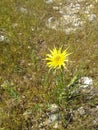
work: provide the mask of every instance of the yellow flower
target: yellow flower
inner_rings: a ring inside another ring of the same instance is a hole
[[[52,54],[48,54],[46,55],[47,57],[46,58],[47,64],[49,68],[58,69],[56,68],[60,69],[63,65],[64,68],[66,68],[66,66],[65,62],[68,61],[68,55],[70,55],[69,52],[68,54],[66,50],[62,51],[62,48],[56,49],[55,47],[52,51],[51,49],[50,52]]]

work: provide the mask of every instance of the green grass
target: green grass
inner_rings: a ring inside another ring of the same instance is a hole
[[[83,94],[70,100],[66,97],[66,93],[63,92],[63,88],[67,86],[75,86],[76,79],[80,77],[85,76],[92,77],[94,82],[95,87],[98,87],[98,40],[98,19],[93,23],[87,23],[82,31],[77,31],[74,33],[67,35],[63,32],[50,29],[45,26],[46,20],[52,15],[59,15],[54,11],[52,11],[52,5],[45,4],[43,0],[7,0],[0,0],[0,34],[5,35],[5,40],[2,42],[0,42],[0,100],[0,130],[38,130],[39,121],[40,117],[46,113],[47,109],[50,104],[55,103],[59,105],[61,111],[60,112],[63,118],[62,119],[63,124],[59,130],[65,129],[64,126],[68,120],[64,118],[67,113],[68,112],[77,108],[84,104],[89,108],[97,105],[98,97],[95,97],[91,100],[87,102]],[[48,67],[46,66],[46,62],[43,60],[48,52],[48,49],[52,49],[55,45],[57,47],[61,47],[62,45],[65,50],[69,46],[69,52],[74,52],[69,57],[69,62],[67,66],[67,70],[64,71],[63,83],[58,80],[56,82],[57,75],[53,73],[49,73]],[[92,128],[90,124],[93,116],[91,117],[87,115],[89,117],[83,117],[73,122],[68,123],[66,130],[85,130],[96,129]],[[21,12],[21,7],[27,9],[27,12]],[[98,17],[98,9],[96,4],[95,12]],[[65,113],[64,111],[65,109],[69,110]],[[51,127],[46,129],[53,129],[51,125]],[[35,128],[31,128],[33,124]],[[78,72],[78,77],[76,76]]]

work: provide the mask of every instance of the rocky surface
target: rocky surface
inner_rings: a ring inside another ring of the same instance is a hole
[[[82,77],[78,80],[77,84],[79,85],[74,93],[79,96],[77,100],[77,97],[74,97],[68,99],[69,101],[67,102],[73,101],[73,102],[68,108],[67,106],[61,109],[61,107],[57,104],[50,104],[48,108],[48,109],[45,110],[44,114],[41,115],[40,120],[38,120],[39,124],[38,129],[39,127],[39,130],[57,129],[66,129],[70,130],[71,128],[76,129],[72,127],[74,123],[74,126],[82,123],[83,127],[83,128],[87,129],[93,129],[93,128],[97,130],[98,126],[98,101],[97,103],[95,99],[98,98],[98,88],[94,87],[93,83],[93,79],[90,77]],[[78,102],[78,100],[80,100],[79,104],[78,104],[74,106],[74,100]],[[88,127],[87,125],[88,123],[89,125]],[[33,129],[36,127],[32,127]],[[72,95],[73,96],[73,92]],[[94,101],[94,105],[93,103]],[[84,101],[81,101],[82,100]],[[86,123],[87,121],[87,124]]]
[[[92,1],[78,0],[72,0],[74,1],[69,0],[63,1],[65,0],[45,0],[46,4],[52,4],[53,10],[58,12],[59,16],[58,17],[54,16],[49,17],[46,23],[46,26],[49,28],[57,30],[61,30],[65,32],[67,34],[68,34],[77,30],[78,29],[82,29],[82,28],[85,24],[87,22],[91,22],[95,21],[97,16],[96,15],[94,11],[95,7],[95,5],[98,1],[94,0],[92,3]]]

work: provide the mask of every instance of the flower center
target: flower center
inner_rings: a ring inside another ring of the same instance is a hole
[[[60,62],[61,58],[59,55],[55,57],[55,62]]]

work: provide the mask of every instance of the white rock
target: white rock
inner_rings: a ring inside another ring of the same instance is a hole
[[[4,41],[5,39],[5,38],[2,34],[0,37],[0,42]]]
[[[56,112],[58,110],[58,106],[55,104],[51,104],[49,108],[50,111],[52,112]]]
[[[70,32],[75,32],[76,30],[76,28],[70,28],[72,27],[65,29],[65,33],[68,34],[72,33]]]
[[[15,23],[11,25],[13,26],[11,27],[15,28],[19,25],[16,23]]]
[[[95,14],[92,14],[88,15],[89,22],[90,21],[94,21],[96,19],[96,15]]]
[[[59,125],[57,121],[54,126],[52,127],[56,129],[57,129]]]
[[[48,119],[47,119],[42,123],[45,125],[49,125],[56,122],[57,120],[58,122],[59,114],[57,113],[53,114],[50,114]]]
[[[28,12],[28,10],[26,8],[22,7],[20,9],[21,13],[23,13],[27,14]]]
[[[57,6],[53,6],[54,11],[55,10],[59,10],[59,7]]]
[[[51,23],[53,19],[53,17],[50,17],[48,20],[49,23]]]
[[[81,108],[78,108],[78,111],[80,115],[84,115],[85,113],[85,111],[83,107],[79,107]]]
[[[45,3],[49,4],[53,3],[53,0],[45,0]]]
[[[92,78],[86,77],[82,77],[79,81],[80,84],[83,84],[79,87],[83,88],[86,88],[93,85],[93,81]]]
[[[98,105],[96,107],[98,110]]]
[[[49,118],[50,122],[53,122],[57,120],[58,118],[58,113],[54,114],[50,114]]]

